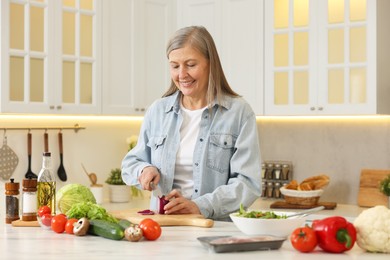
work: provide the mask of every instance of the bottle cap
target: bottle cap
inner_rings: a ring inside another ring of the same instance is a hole
[[[23,182],[23,187],[26,188],[31,188],[33,189],[37,187],[37,179],[33,179],[29,178],[31,179],[24,179]]]
[[[45,152],[44,151],[43,156],[50,157],[51,155],[51,153],[49,152]]]

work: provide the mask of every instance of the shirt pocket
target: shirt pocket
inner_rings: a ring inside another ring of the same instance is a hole
[[[150,147],[151,153],[151,163],[156,166],[159,167],[161,166],[162,157],[164,148],[165,140],[166,142],[166,135],[164,136],[152,136],[149,140],[147,144],[148,147]]]
[[[234,150],[234,139],[232,135],[228,134],[211,134],[210,137],[209,148],[207,160],[207,166],[212,169],[218,171],[222,173],[227,173],[230,168],[230,160],[233,154]]]

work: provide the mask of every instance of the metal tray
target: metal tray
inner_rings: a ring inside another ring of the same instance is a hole
[[[197,237],[201,244],[208,248],[217,253],[230,252],[245,251],[268,250],[272,250],[279,249],[282,245],[286,238],[275,237],[271,236],[210,236],[206,237]]]

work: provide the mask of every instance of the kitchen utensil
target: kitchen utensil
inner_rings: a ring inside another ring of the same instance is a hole
[[[44,134],[44,152],[49,152],[48,136],[48,134],[46,131]]]
[[[58,134],[59,150],[60,160],[60,164],[57,173],[59,177],[60,180],[65,182],[67,179],[67,175],[65,169],[63,165],[63,143],[62,134],[60,131]]]
[[[388,197],[379,191],[379,186],[380,182],[384,179],[390,174],[390,170],[372,169],[362,169],[360,177],[360,182],[358,194],[358,205],[362,207],[371,207],[375,206],[380,205],[388,206]]]
[[[11,176],[15,170],[18,164],[19,160],[16,154],[7,144],[7,137],[5,131],[4,133],[3,141],[3,145],[0,149],[0,175],[3,179],[4,180],[8,180]]]
[[[290,204],[284,201],[281,200],[273,202],[270,206],[270,208],[281,209],[308,209],[313,208],[319,206],[324,206],[326,210],[332,210],[336,208],[337,207],[337,203],[335,202],[325,202],[319,201],[318,204],[314,205],[298,205]]]
[[[88,173],[88,172],[83,164],[81,164],[84,171],[90,180],[92,185],[92,186],[96,185],[97,181],[97,175],[94,173]]]
[[[29,132],[27,135],[27,139],[28,161],[28,169],[26,175],[25,173],[25,178],[29,179],[30,178],[38,178],[38,176],[34,173],[32,172],[31,167],[31,162],[32,144],[32,134]]]
[[[311,209],[305,210],[304,210],[300,212],[294,213],[287,216],[287,218],[290,218],[298,216],[303,217],[305,217],[315,212],[317,212],[326,208],[323,206],[319,206]]]
[[[213,226],[214,222],[212,219],[206,219],[200,214],[183,214],[167,215],[161,214],[149,215],[145,216],[137,212],[145,209],[129,209],[125,210],[120,210],[108,212],[118,219],[126,219],[133,223],[138,224],[147,217],[152,219],[159,223],[162,226],[193,226],[209,228]]]
[[[153,182],[150,182],[150,187],[152,188],[152,192],[155,197],[162,198],[160,197],[164,196],[159,185],[156,186]]]

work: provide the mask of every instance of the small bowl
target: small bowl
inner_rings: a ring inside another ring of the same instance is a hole
[[[281,187],[280,190],[281,194],[283,195],[285,200],[288,204],[299,205],[311,206],[319,204],[318,203],[319,199],[323,192],[323,189],[314,190],[306,191],[287,189],[285,187]]]
[[[304,225],[306,218],[297,216],[285,219],[268,219],[254,218],[250,218],[239,216],[237,212],[230,214],[230,218],[240,231],[247,235],[268,235],[278,237],[287,237],[297,228]],[[274,211],[275,214],[280,215],[288,215],[296,213],[294,212],[284,212]]]

